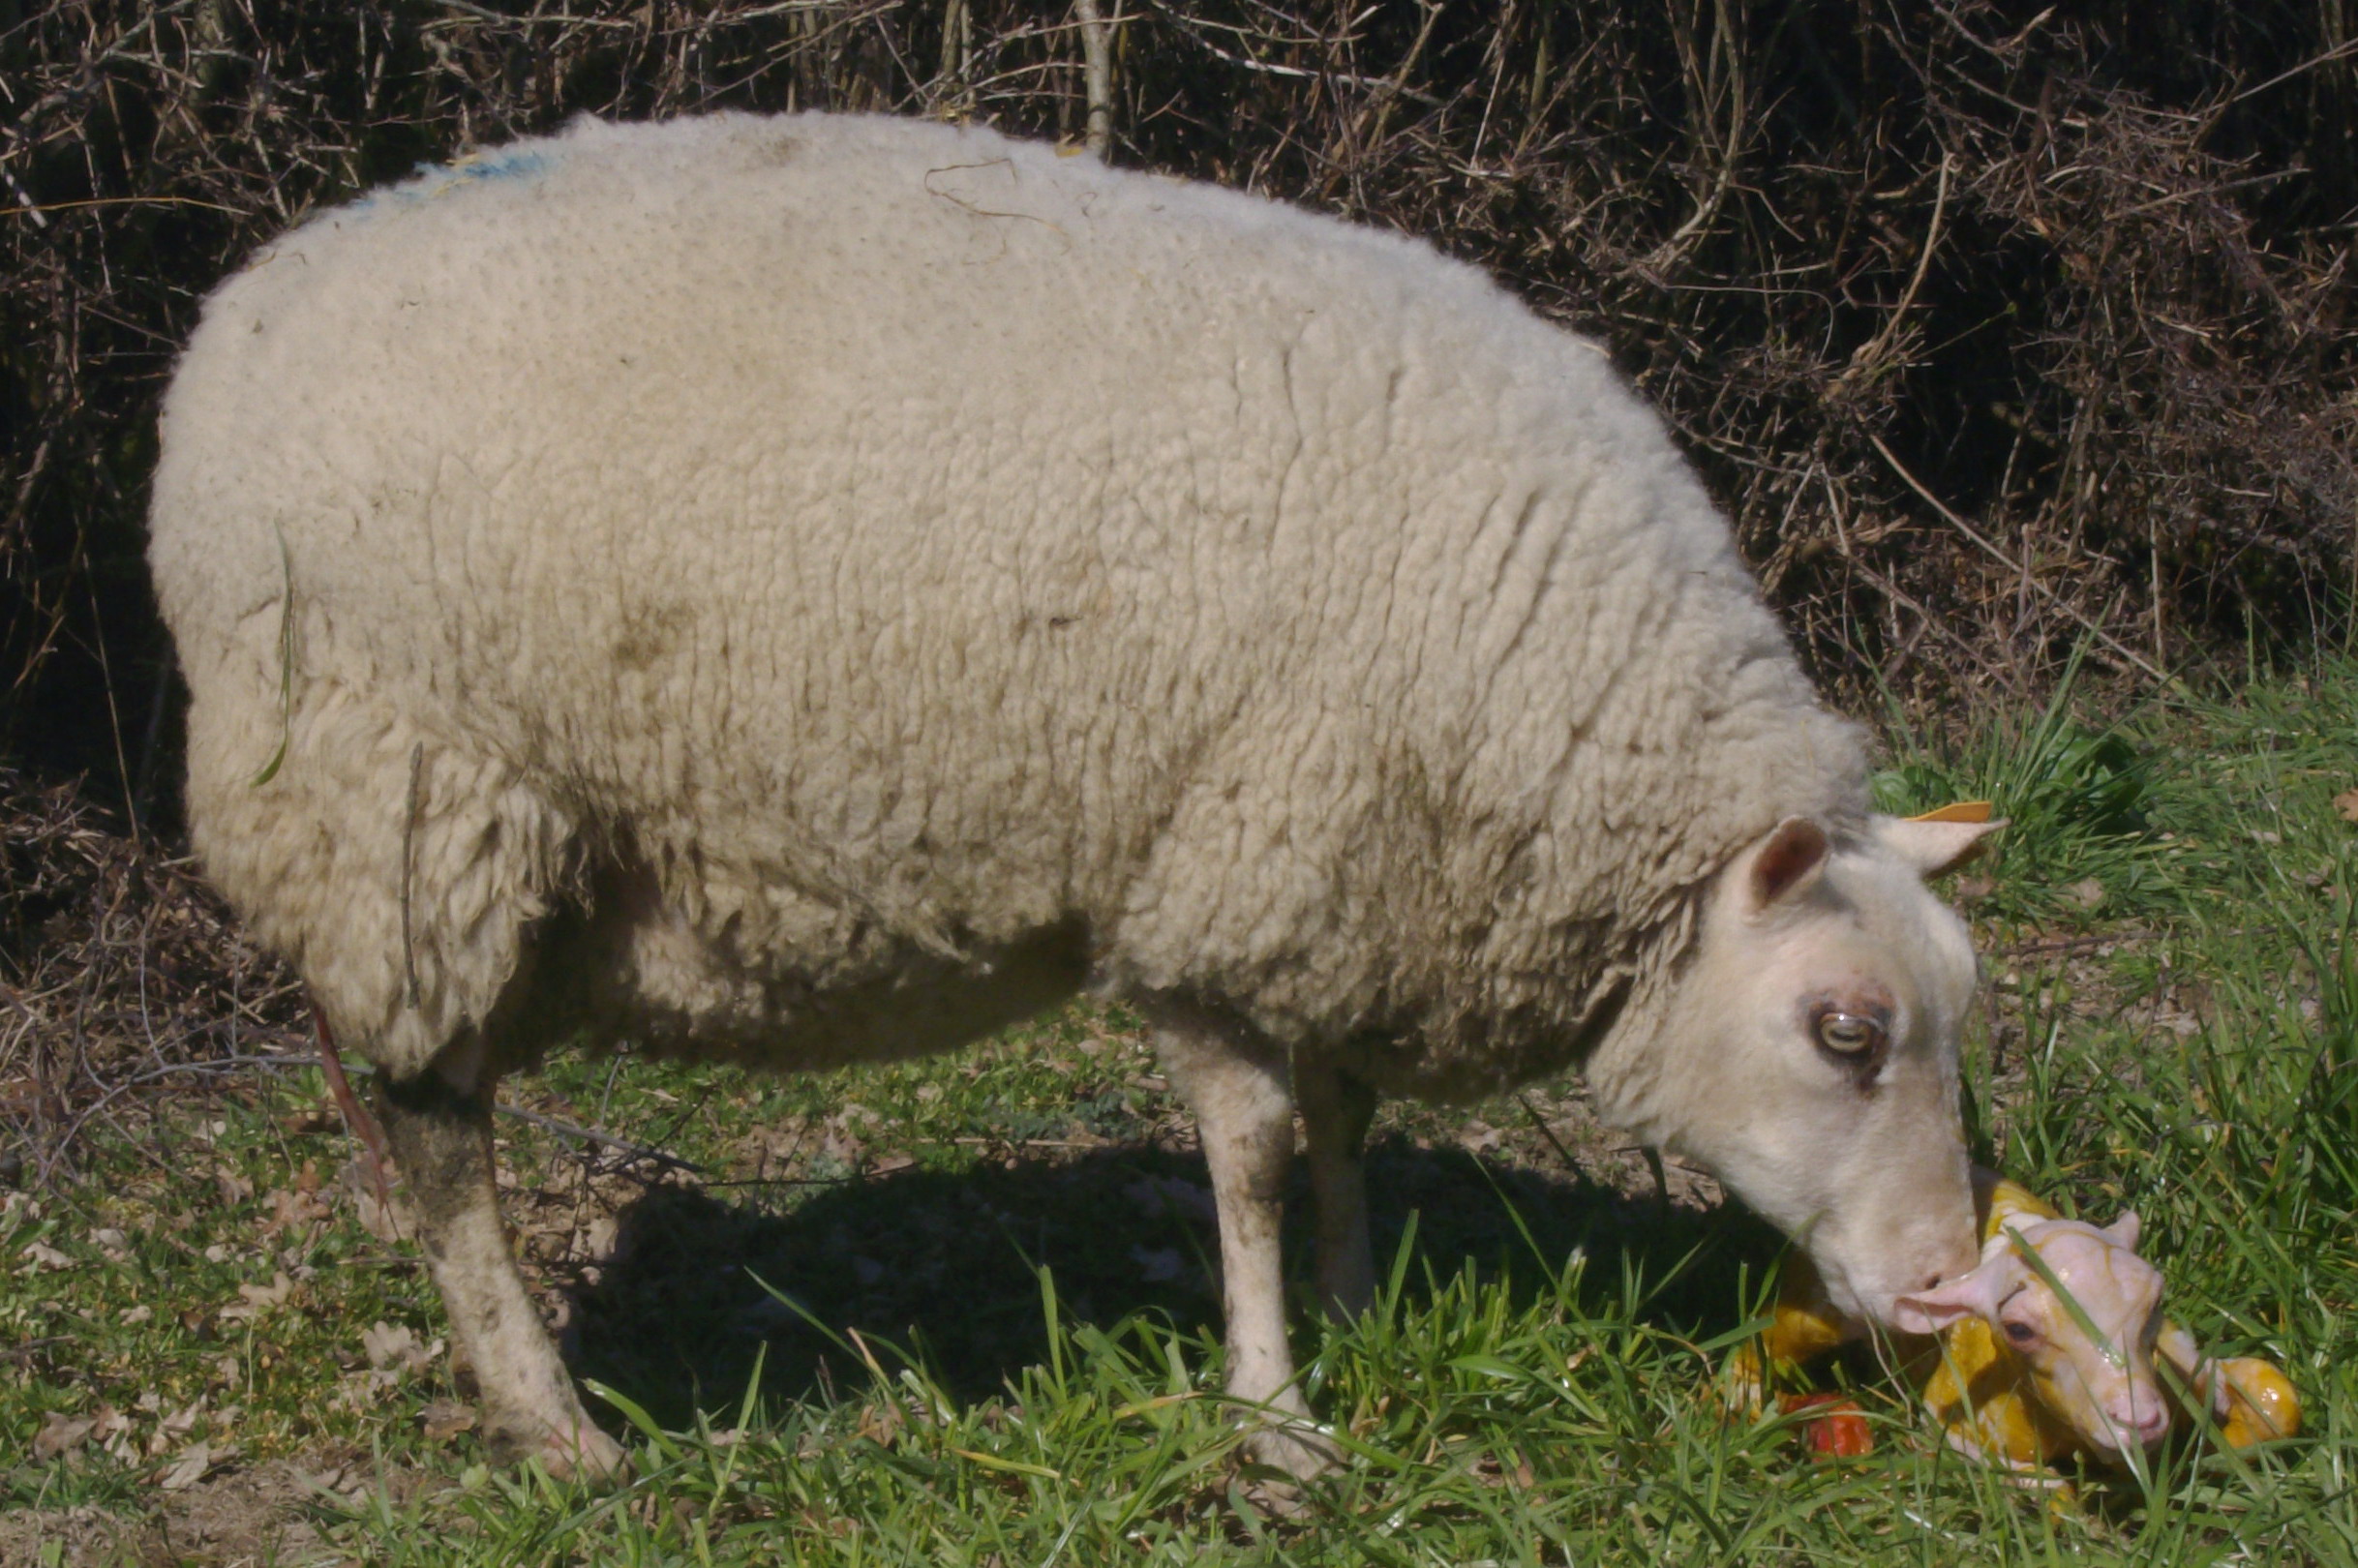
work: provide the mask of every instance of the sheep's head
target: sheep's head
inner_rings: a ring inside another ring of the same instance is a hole
[[[1640,1093],[1605,1093],[1605,1110],[1638,1131],[1699,1161],[1807,1251],[1836,1311],[1889,1322],[1895,1300],[1974,1267],[1978,1236],[1958,1106],[1958,1037],[1978,980],[1978,964],[1963,921],[1926,887],[1926,879],[1957,863],[1995,824],[1872,819],[1867,831],[1837,837],[1812,820],[1795,817],[1738,855],[1711,889],[1698,943],[1650,1047],[1656,1059]]]
[[[2134,1251],[2140,1224],[2132,1211],[2103,1228],[2069,1220],[2009,1221],[1986,1245],[1978,1267],[1932,1289],[1902,1296],[1895,1305],[1893,1324],[1906,1332],[1936,1333],[1971,1316],[1987,1321],[2002,1352],[2017,1359],[2028,1372],[2032,1397],[2098,1457],[2113,1461],[2161,1441],[2170,1428],[2169,1406],[2156,1373],[2155,1345],[2163,1329],[2162,1273]]]

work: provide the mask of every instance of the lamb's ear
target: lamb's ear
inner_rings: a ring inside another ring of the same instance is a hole
[[[2126,1250],[2134,1251],[2141,1233],[2141,1221],[2135,1210],[2125,1210],[2111,1224],[2101,1228],[2101,1233]]]
[[[1980,1264],[1964,1274],[1930,1288],[1902,1295],[1894,1303],[1889,1324],[1903,1333],[1934,1335],[1967,1318],[1980,1317],[1994,1323],[2001,1304],[2026,1282],[2026,1271],[2011,1251],[1993,1249]]]
[[[1755,916],[1808,890],[1822,876],[1829,849],[1829,836],[1819,825],[1805,816],[1785,818],[1753,854],[1744,877],[1746,914]]]
[[[1876,817],[1873,826],[1877,838],[1928,881],[1957,868],[1979,852],[1986,835],[2009,825],[2005,819],[1991,820],[1988,801],[1958,802],[1911,819]]]

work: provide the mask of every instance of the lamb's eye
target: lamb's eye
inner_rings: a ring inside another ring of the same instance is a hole
[[[2006,1321],[2003,1326],[2008,1339],[2018,1347],[2030,1347],[2040,1339],[2037,1329],[2025,1321]]]
[[[1817,1021],[1817,1040],[1826,1049],[1846,1056],[1855,1056],[1871,1050],[1879,1041],[1882,1031],[1873,1020],[1859,1015],[1836,1010],[1824,1013]]]

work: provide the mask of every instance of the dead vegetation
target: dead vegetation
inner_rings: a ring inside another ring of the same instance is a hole
[[[256,0],[42,0],[0,7],[0,654],[10,736],[45,763],[110,774],[131,810],[169,805],[168,662],[137,559],[155,399],[202,293],[264,238],[312,209],[414,166],[588,112],[635,118],[717,107],[872,109],[970,118],[1106,146],[1113,160],[1239,184],[1418,233],[1495,269],[1543,311],[1598,336],[1680,428],[1822,672],[1855,689],[1925,694],[2039,688],[2072,643],[2138,681],[2180,671],[2247,637],[2292,642],[2339,619],[2349,583],[2358,412],[2345,256],[2353,203],[2352,33],[2343,6],[2303,0],[2053,8],[1973,0],[1895,7],[1678,0],[1296,6],[1258,0],[1090,0],[1068,11],[985,0],[594,0],[281,8]]]
[[[308,1039],[300,990],[286,969],[261,956],[239,937],[227,914],[183,863],[162,859],[136,839],[120,836],[68,786],[36,788],[12,771],[0,770],[0,1186],[43,1186],[72,1173],[75,1145],[86,1128],[110,1127],[135,1147],[151,1147],[153,1091],[195,1084]]]

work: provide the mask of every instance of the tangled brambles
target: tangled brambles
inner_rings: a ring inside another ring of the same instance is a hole
[[[1103,146],[1114,162],[1218,179],[1423,234],[1501,275],[1542,310],[1598,337],[1678,427],[1821,676],[1859,692],[2041,688],[2072,646],[2137,681],[2339,621],[2349,583],[2358,410],[2343,227],[2358,201],[2352,44],[2339,7],[2039,6],[1972,0],[1895,8],[1734,7],[1692,0],[1461,8],[1403,0],[1342,12],[1252,0],[1158,0],[1060,10],[979,0],[916,5],[590,0],[560,8],[367,5],[275,16],[242,1],[45,0],[0,35],[0,660],[10,739],[76,768],[169,778],[164,655],[137,558],[156,395],[203,292],[289,221],[391,176],[584,113],[645,119],[719,106],[860,108],[971,119]]]
[[[290,974],[237,937],[224,908],[184,864],[161,859],[138,840],[118,835],[69,787],[35,789],[13,771],[0,769],[0,1186],[40,1185],[72,1171],[77,1135],[95,1125],[132,1133],[146,1126],[174,1088],[206,1088],[243,1062],[291,1043],[307,1045],[300,993]]]

